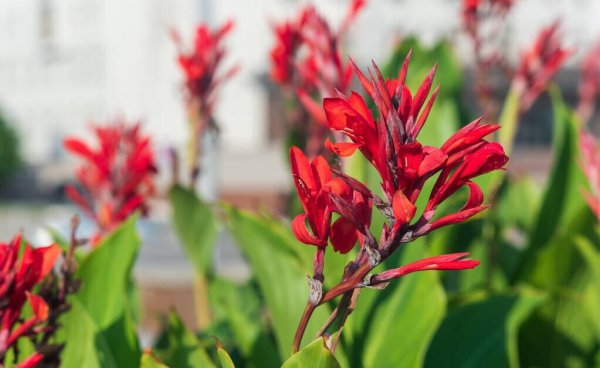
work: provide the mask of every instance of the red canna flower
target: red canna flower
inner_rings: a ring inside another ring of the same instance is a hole
[[[600,41],[587,52],[582,61],[580,67],[580,77],[578,90],[579,94],[579,103],[576,111],[584,123],[588,121],[592,117],[600,87]]]
[[[332,170],[326,160],[321,156],[316,157],[311,163],[298,147],[291,147],[290,152],[290,159],[292,174],[297,191],[305,213],[296,216],[292,223],[292,228],[298,240],[304,243],[324,248],[330,240],[334,250],[343,253],[349,252],[356,242],[359,231],[365,232],[364,228],[358,229],[361,224],[370,223],[371,211],[370,201],[361,193],[353,189],[342,180],[338,178],[333,178]],[[341,217],[331,224],[333,211],[339,213]]]
[[[432,217],[438,205],[465,185],[471,190],[471,196],[463,209],[450,218],[445,217],[427,226],[423,225],[417,233],[429,231],[442,225],[464,220],[486,208],[481,205],[483,199],[480,189],[470,179],[496,169],[501,169],[508,160],[499,144],[486,142],[483,138],[498,129],[497,125],[481,124],[481,120],[474,121],[449,138],[441,148],[422,146],[418,141],[418,134],[425,123],[437,94],[437,88],[428,100],[436,67],[429,73],[413,97],[405,82],[410,55],[406,59],[397,79],[385,81],[376,67],[369,80],[357,67],[356,71],[363,86],[377,106],[380,119],[376,121],[361,96],[353,92],[350,96],[325,99],[324,107],[331,129],[339,130],[349,137],[351,142],[334,143],[326,142],[327,146],[338,155],[349,156],[357,149],[371,162],[382,178],[382,188],[387,200],[392,203],[392,211],[398,224],[406,225],[413,219],[415,212],[415,203],[427,179],[439,172],[440,174],[424,214],[427,221]]]
[[[520,96],[520,107],[521,111],[528,110],[540,94],[545,91],[548,85],[557,72],[573,51],[563,47],[560,32],[560,23],[556,21],[549,26],[542,29],[531,47],[522,52],[520,65],[513,79],[513,87]]]
[[[39,333],[44,329],[40,326],[48,319],[49,309],[43,298],[32,293],[33,288],[41,282],[52,269],[54,264],[61,252],[59,247],[53,244],[49,246],[40,248],[33,248],[26,243],[22,246],[21,235],[16,235],[10,243],[0,243],[0,299],[2,303],[0,310],[0,363],[4,364],[4,360],[8,350],[16,344],[19,338],[33,334]],[[40,353],[36,353],[21,363],[22,367],[34,366],[42,357]],[[22,309],[27,301],[31,307],[33,315],[23,321],[21,317]]]
[[[221,83],[234,75],[238,70],[237,66],[232,67],[223,73],[218,75],[223,60],[226,55],[226,51],[223,45],[223,40],[233,28],[234,24],[233,21],[229,20],[216,30],[212,30],[205,24],[197,25],[193,47],[189,52],[185,51],[179,35],[174,31],[171,32],[179,51],[178,59],[179,65],[185,76],[185,85],[189,99],[194,101],[203,115],[211,116],[214,105],[214,95],[216,90]]]
[[[332,180],[332,174],[328,163],[322,156],[318,156],[311,163],[304,154],[296,147],[290,148],[290,161],[293,179],[301,202],[305,213],[297,216],[293,221],[292,226],[298,240],[304,243],[319,246],[326,246],[329,233],[329,229],[331,218],[331,210],[327,202],[327,192],[323,190],[325,184]],[[311,235],[306,225],[307,220],[312,233]]]
[[[323,99],[323,107],[329,128],[345,135],[350,141],[334,143],[326,140],[325,145],[335,154],[345,157],[359,150],[380,175],[383,199],[373,193],[361,182],[334,169],[335,179],[323,158],[317,158],[311,165],[296,147],[292,152],[292,172],[306,213],[295,220],[294,232],[301,241],[320,246],[315,263],[315,276],[311,280],[311,292],[308,304],[294,339],[294,352],[299,345],[305,326],[314,308],[342,294],[341,306],[357,296],[355,289],[367,286],[376,286],[413,272],[425,270],[459,270],[473,268],[480,262],[464,258],[466,253],[449,254],[428,258],[378,274],[368,276],[371,271],[404,244],[444,226],[464,221],[485,209],[483,192],[473,179],[495,170],[503,169],[508,160],[500,143],[485,141],[486,137],[498,129],[497,125],[484,124],[478,119],[459,130],[440,147],[426,146],[419,142],[419,134],[427,120],[439,89],[432,90],[436,66],[425,78],[416,91],[411,91],[405,83],[410,59],[409,53],[396,79],[385,80],[375,63],[367,76],[352,63],[357,77],[376,108],[376,113],[372,113],[362,96],[353,91],[348,97],[340,92],[337,97]],[[361,246],[355,260],[347,265],[342,276],[342,281],[323,295],[321,290],[324,246],[328,234],[334,248],[341,252],[350,251],[358,238]],[[436,216],[439,205],[463,188],[468,189],[469,194],[463,208],[455,212]],[[379,241],[370,233],[372,204],[386,217]],[[417,208],[417,202],[427,181],[437,175],[435,183],[427,198],[427,203],[421,211]],[[300,232],[298,223],[304,225],[304,217],[312,218],[309,225],[313,231],[313,237],[304,229]],[[341,214],[338,222],[331,224],[331,211]],[[326,174],[318,174],[320,166],[327,167]]]
[[[580,138],[582,153],[582,166],[590,187],[590,192],[584,192],[584,196],[590,208],[599,220],[600,222],[600,150],[597,141],[591,133],[587,132],[583,132]]]
[[[139,123],[131,125],[120,119],[108,126],[94,128],[94,132],[98,141],[98,145],[94,147],[77,138],[72,137],[65,139],[64,146],[70,152],[84,159],[85,163],[77,169],[76,176],[81,189],[71,186],[67,186],[66,195],[97,223],[98,231],[94,238],[93,244],[97,244],[101,236],[111,231],[136,210],[147,212],[147,198],[154,193],[153,175],[157,173],[153,153],[150,144],[150,138],[142,135]]]
[[[271,69],[270,74],[273,81],[295,95],[298,99],[303,108],[302,112],[307,114],[313,119],[300,119],[291,123],[306,136],[305,146],[310,158],[322,153],[322,140],[329,132],[321,104],[322,98],[336,95],[336,91],[346,92],[349,88],[352,81],[352,68],[349,63],[345,63],[340,50],[340,45],[345,34],[365,4],[365,0],[353,0],[341,25],[336,30],[320,15],[315,7],[310,5],[303,8],[296,18],[273,25],[273,30],[275,37],[275,43],[270,53],[271,63]]]

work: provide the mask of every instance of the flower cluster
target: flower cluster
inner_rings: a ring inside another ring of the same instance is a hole
[[[66,186],[66,193],[72,201],[94,220],[98,228],[98,232],[94,237],[92,244],[97,244],[101,236],[112,230],[136,210],[147,211],[147,198],[154,193],[153,175],[157,172],[149,137],[142,135],[139,123],[130,125],[123,121],[119,120],[108,126],[93,128],[98,142],[97,146],[90,145],[78,138],[71,137],[64,140],[64,146],[70,152],[84,159],[85,163],[77,169],[76,176],[81,188],[77,190],[76,186]]]
[[[213,110],[215,99],[214,95],[217,88],[222,82],[228,79],[236,73],[238,69],[235,65],[220,75],[218,73],[226,53],[223,43],[223,39],[227,36],[232,29],[234,25],[233,21],[228,21],[216,30],[211,30],[207,25],[201,24],[197,26],[192,49],[189,52],[184,49],[181,39],[177,33],[173,30],[172,35],[178,48],[178,63],[185,76],[185,86],[189,100],[199,111],[201,115],[211,116]]]
[[[532,46],[522,52],[520,64],[513,79],[513,87],[520,97],[520,111],[527,111],[540,94],[545,91],[548,85],[563,64],[572,53],[572,50],[563,47],[560,32],[560,23],[557,21],[549,26],[542,29],[535,40]]]
[[[405,60],[397,78],[386,80],[374,63],[368,77],[354,65],[354,70],[364,89],[376,106],[376,114],[372,113],[364,99],[357,92],[324,99],[323,106],[329,128],[344,134],[350,141],[334,143],[328,141],[324,144],[335,154],[345,158],[359,150],[380,175],[383,198],[373,193],[361,182],[339,171],[332,170],[321,156],[311,162],[296,148],[291,148],[291,169],[298,193],[305,211],[293,220],[293,229],[298,241],[318,247],[315,259],[315,275],[311,281],[311,304],[315,307],[335,297],[362,287],[376,285],[415,271],[474,268],[479,262],[462,258],[467,254],[461,253],[429,258],[376,275],[367,276],[369,272],[402,245],[443,226],[462,222],[485,209],[483,191],[472,179],[503,167],[509,160],[500,144],[485,140],[486,136],[497,130],[500,126],[484,124],[478,119],[459,130],[440,147],[426,146],[419,142],[418,136],[428,117],[439,89],[432,91],[435,66],[414,93],[405,85],[410,57],[410,53]],[[323,256],[328,240],[336,251],[344,253],[352,249],[357,239],[361,243],[357,258],[347,268],[339,284],[321,296]],[[438,206],[462,189],[468,189],[468,197],[460,210],[439,215]],[[378,241],[370,231],[371,211],[373,205],[388,219]],[[418,216],[417,200],[424,195],[428,200]],[[430,194],[423,191],[425,184],[430,179],[434,181]],[[341,216],[331,225],[332,213],[337,213]]]
[[[582,133],[580,138],[582,150],[582,166],[590,187],[590,192],[584,192],[584,196],[590,208],[599,220],[600,222],[600,148],[596,140],[592,134],[588,132]]]
[[[51,271],[61,251],[57,245],[52,245],[40,248],[33,248],[27,244],[22,244],[21,235],[16,235],[9,244],[0,243],[0,301],[2,305],[0,309],[0,364],[4,365],[7,352],[10,348],[16,346],[17,340],[22,337],[34,335],[43,332],[42,324],[47,320],[49,313],[49,307],[45,300],[32,292],[33,288],[41,282]],[[35,367],[43,358],[42,353],[36,352],[18,366],[23,367]],[[20,315],[27,301],[33,312],[31,316],[23,320]]]
[[[590,119],[594,111],[595,106],[600,87],[600,42],[595,45],[587,52],[582,61],[580,67],[580,79],[578,88],[579,98],[579,103],[576,111],[584,123]]]
[[[340,51],[340,44],[349,27],[365,4],[365,0],[353,0],[341,25],[338,29],[334,30],[318,12],[315,7],[309,5],[302,9],[296,18],[273,26],[276,41],[270,53],[271,63],[271,77],[274,82],[294,93],[299,99],[304,109],[312,119],[300,119],[296,123],[307,137],[307,149],[311,158],[322,151],[321,141],[328,132],[326,118],[320,105],[323,98],[335,96],[337,90],[347,92],[352,80],[352,68],[349,63],[345,63]]]

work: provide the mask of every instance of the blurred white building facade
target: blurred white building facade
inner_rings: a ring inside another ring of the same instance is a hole
[[[291,16],[305,1],[292,0],[0,0],[0,109],[15,125],[21,137],[24,156],[28,162],[39,164],[62,158],[61,142],[65,134],[84,134],[89,122],[101,122],[116,116],[143,120],[147,131],[152,134],[158,146],[180,146],[185,142],[186,126],[180,85],[181,77],[175,62],[175,48],[167,30],[173,26],[189,41],[196,22],[203,20],[215,25],[231,17],[237,24],[228,41],[230,63],[237,62],[244,68],[221,91],[216,116],[222,127],[222,151],[238,153],[260,152],[268,150],[266,92],[259,78],[268,72],[268,52],[272,42],[269,22]],[[458,37],[460,0],[370,0],[350,32],[348,50],[358,61],[383,60],[395,40],[406,34],[417,34],[427,42],[443,37]],[[511,34],[507,42],[515,56],[519,46],[529,42],[540,27],[559,17],[563,17],[564,29],[569,43],[583,49],[600,36],[600,0],[517,0],[517,6],[510,19]],[[313,1],[337,25],[347,6],[348,0]]]

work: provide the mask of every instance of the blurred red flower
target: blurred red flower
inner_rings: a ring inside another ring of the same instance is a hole
[[[296,92],[305,108],[317,122],[326,125],[325,119],[320,106],[320,100],[325,97],[335,96],[336,90],[346,92],[350,85],[352,78],[352,69],[350,63],[344,63],[340,48],[342,38],[358,14],[365,4],[365,0],[353,0],[341,25],[337,31],[333,30],[324,17],[319,14],[315,7],[310,5],[303,8],[295,19],[286,21],[273,26],[276,41],[270,53],[271,61],[271,77],[273,81]],[[317,101],[312,99],[317,95]]]
[[[70,152],[84,159],[85,163],[77,169],[76,176],[81,189],[71,185],[66,187],[66,195],[97,223],[98,231],[94,238],[93,244],[97,243],[104,234],[111,231],[136,210],[147,211],[147,198],[154,193],[153,175],[157,172],[149,137],[142,135],[139,123],[131,125],[122,120],[118,120],[110,125],[102,127],[95,127],[94,132],[98,141],[97,146],[91,145],[78,138],[70,137],[65,139],[64,146]]]
[[[597,141],[591,133],[587,132],[583,132],[580,137],[582,157],[582,166],[589,183],[590,191],[588,192],[584,192],[584,196],[590,208],[599,220],[600,222],[600,148],[598,145]]]
[[[520,64],[513,79],[513,85],[515,89],[520,96],[520,110],[524,111],[528,110],[539,95],[547,89],[548,85],[558,71],[573,51],[564,47],[562,41],[560,31],[560,22],[556,21],[549,26],[542,29],[532,45],[527,49],[522,52]]]
[[[16,235],[9,244],[0,243],[0,300],[2,304],[0,311],[0,363],[3,364],[7,351],[16,344],[17,340],[21,337],[42,332],[43,328],[39,325],[48,319],[49,309],[43,298],[32,293],[33,288],[40,283],[51,270],[61,251],[59,247],[53,244],[47,247],[33,248],[27,244],[22,242],[21,235]],[[33,367],[44,357],[39,353],[35,353],[21,363],[20,367]],[[23,321],[20,319],[21,313],[27,300],[33,312],[30,317]]]
[[[215,100],[215,91],[222,82],[228,79],[237,72],[238,66],[233,66],[221,74],[218,74],[226,52],[223,41],[232,29],[234,25],[233,21],[229,20],[220,27],[215,30],[210,29],[206,24],[199,24],[196,29],[194,39],[191,50],[186,51],[181,40],[181,38],[177,32],[172,31],[172,36],[178,48],[178,63],[185,76],[185,87],[187,92],[188,98],[194,102],[202,115],[211,116],[212,114]]]
[[[598,42],[590,48],[583,58],[580,67],[580,77],[578,89],[579,97],[579,103],[577,109],[577,113],[585,124],[592,116],[595,108],[596,102],[600,87],[600,42]]]

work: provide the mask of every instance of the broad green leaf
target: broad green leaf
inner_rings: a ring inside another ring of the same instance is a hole
[[[156,356],[167,365],[171,367],[183,368],[208,367],[216,367],[194,333],[188,330],[175,312],[171,312],[167,317],[165,328],[158,340],[154,349]]]
[[[350,318],[362,316],[363,322],[355,333],[364,335],[364,346],[348,349],[356,353],[352,362],[362,358],[361,366],[372,367],[392,366],[397,367],[413,367],[422,366],[428,346],[445,314],[446,298],[444,291],[439,281],[437,271],[428,271],[413,274],[406,276],[400,280],[394,281],[383,291],[375,290],[363,290],[363,294],[373,293],[378,294],[375,301],[372,305],[358,305],[356,312],[360,312],[358,308],[371,307],[361,311],[357,316],[351,314]],[[402,265],[427,256],[422,244],[413,243],[406,246],[401,258]]]
[[[170,191],[169,195],[173,212],[173,222],[183,247],[186,253],[190,259],[197,273],[204,275],[210,275],[213,271],[212,266],[214,245],[216,237],[216,221],[211,207],[199,200],[194,193],[180,186],[174,186]]]
[[[66,345],[62,355],[62,363],[64,367],[136,366],[139,362],[141,354],[135,329],[131,319],[129,301],[127,291],[133,265],[139,246],[139,239],[135,227],[137,216],[131,216],[124,224],[106,238],[81,262],[75,277],[81,280],[82,285],[77,294],[69,299],[73,307],[63,318]]]
[[[169,368],[169,367],[163,364],[155,357],[149,352],[144,352],[141,358],[140,364],[140,368]]]
[[[525,177],[517,178],[507,177],[503,184],[503,186],[498,194],[498,198],[493,207],[489,210],[502,228],[506,228],[512,226],[518,226],[521,230],[526,230],[530,229],[538,212],[541,196],[539,188],[539,184],[535,183],[530,177]],[[516,211],[517,207],[520,210]]]
[[[588,239],[582,238],[578,238],[576,241],[577,247],[582,257],[587,264],[590,271],[590,281],[588,286],[583,293],[583,307],[587,310],[587,314],[590,318],[596,331],[596,337],[600,342],[600,313],[597,312],[600,311],[600,251]]]
[[[449,312],[435,336],[428,351],[425,363],[425,367],[519,367],[519,353],[517,347],[517,340],[519,328],[521,324],[533,310],[543,302],[543,296],[529,292],[522,292],[514,295],[495,295],[457,307]]]
[[[583,306],[587,312],[587,315],[594,327],[596,335],[596,339],[600,342],[600,258],[600,252],[588,239],[581,237],[576,240],[576,244],[578,249],[585,261],[590,271],[590,275],[589,282],[582,294],[583,300]]]
[[[499,123],[501,127],[498,133],[498,141],[503,147],[506,154],[510,156],[514,143],[519,121],[519,96],[511,89],[505,99],[501,113]]]
[[[559,231],[533,256],[522,275],[520,280],[548,292],[551,298],[523,325],[520,342],[521,350],[529,352],[523,358],[523,364],[530,366],[562,367],[567,366],[587,366],[596,343],[594,327],[586,313],[586,300],[590,283],[590,275],[585,262],[576,247],[576,240],[582,237],[593,239],[594,233],[595,218],[586,207],[582,207],[576,214],[565,220]]]
[[[325,342],[323,338],[318,338],[288,359],[282,366],[282,368],[339,368],[340,365],[334,356],[325,345]]]
[[[531,232],[528,244],[520,260],[513,282],[517,282],[526,270],[539,250],[544,248],[571,216],[577,210],[584,204],[580,191],[584,183],[582,174],[578,163],[578,154],[579,124],[573,112],[567,107],[557,91],[553,90],[551,94],[554,108],[554,163],[536,219]]]
[[[240,285],[217,277],[210,285],[210,300],[216,324],[226,324],[233,341],[226,346],[235,345],[243,355],[245,367],[261,368],[280,367],[281,361],[273,339],[269,332],[262,308],[259,291],[254,282],[250,282]],[[210,330],[209,333],[216,335],[223,341],[223,335]]]
[[[288,228],[284,228],[280,223],[241,211],[229,208],[228,217],[230,229],[239,246],[247,257],[259,286],[269,312],[278,349],[282,358],[290,355],[293,337],[308,298],[308,290],[306,275],[312,272],[311,258],[300,257],[294,247],[314,252],[314,248],[297,242]],[[325,321],[329,308],[325,305],[316,310],[304,336],[315,336],[321,323]]]

